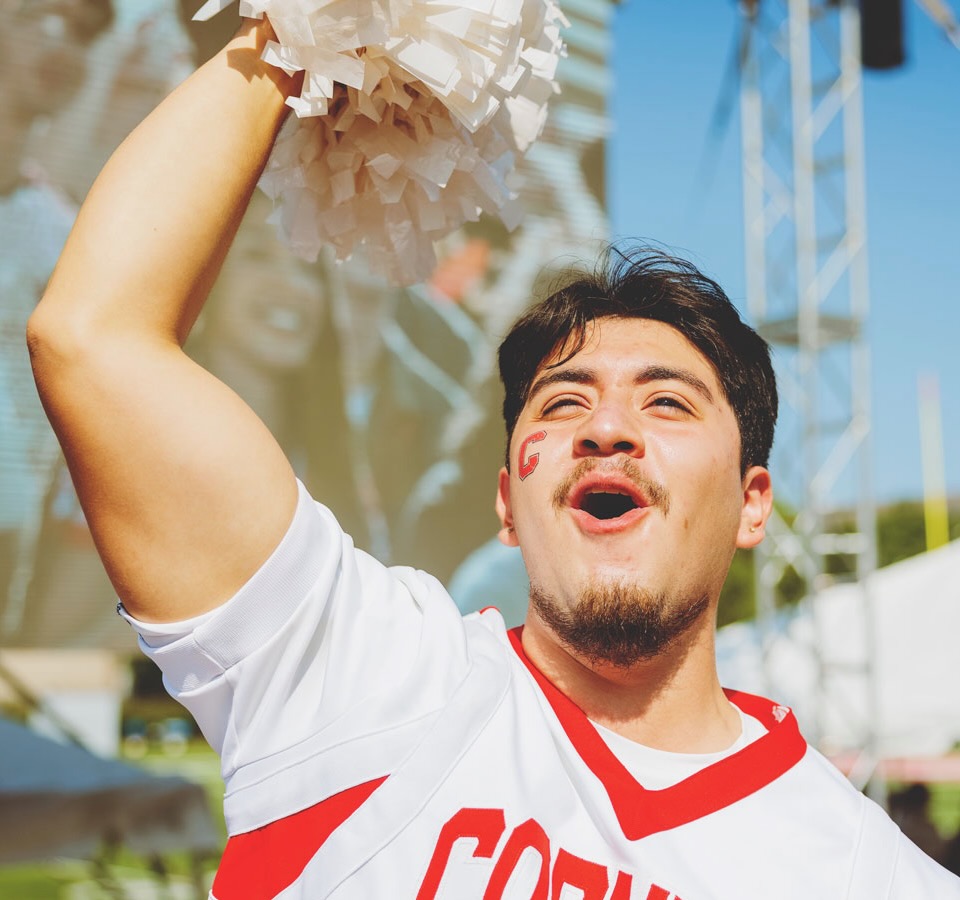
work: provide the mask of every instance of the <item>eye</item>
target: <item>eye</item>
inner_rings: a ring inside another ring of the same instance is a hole
[[[671,395],[658,395],[652,399],[649,405],[654,407],[672,412],[690,414],[693,412],[686,403],[675,396]]]
[[[583,405],[580,399],[570,396],[564,396],[549,401],[545,406],[542,414],[545,416],[562,410],[566,408],[573,408]]]

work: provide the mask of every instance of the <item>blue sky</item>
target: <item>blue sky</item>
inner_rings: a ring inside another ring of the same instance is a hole
[[[864,74],[864,113],[871,313],[868,326],[873,372],[873,449],[876,495],[881,502],[922,496],[922,481],[917,399],[917,376],[928,372],[939,379],[948,492],[960,495],[960,53],[915,4],[905,0],[907,64],[894,72]],[[614,130],[609,151],[608,183],[613,235],[655,239],[683,252],[722,284],[741,309],[746,309],[738,113],[736,102],[723,141],[713,141],[712,177],[697,180],[738,14],[733,0],[627,0],[614,14],[614,88],[610,109]],[[949,0],[959,15],[958,0]]]

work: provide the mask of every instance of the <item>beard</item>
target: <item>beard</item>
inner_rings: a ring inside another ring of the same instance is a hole
[[[536,586],[531,586],[530,603],[544,623],[576,654],[594,663],[605,663],[620,668],[627,668],[638,662],[655,658],[673,646],[709,609],[709,600],[706,593],[681,599],[662,593],[654,593],[629,583],[614,582],[587,586],[581,592],[573,609],[564,608],[556,599]]]

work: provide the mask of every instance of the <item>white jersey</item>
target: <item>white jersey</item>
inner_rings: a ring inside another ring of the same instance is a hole
[[[419,900],[827,900],[960,898],[960,882],[917,850],[876,805],[854,790],[838,771],[803,741],[792,712],[770,701],[730,691],[730,701],[762,724],[761,737],[671,786],[652,791],[631,775],[585,715],[535,669],[495,609],[463,618],[437,580],[413,569],[386,568],[354,547],[327,510],[312,501],[302,488],[294,523],[270,559],[226,606],[189,622],[163,626],[135,624],[146,652],[162,667],[169,691],[191,710],[210,742],[222,755],[227,823],[230,837],[211,895],[216,900],[415,898]]]

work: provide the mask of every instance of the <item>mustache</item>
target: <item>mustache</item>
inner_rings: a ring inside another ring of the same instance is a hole
[[[569,475],[558,485],[553,495],[553,506],[557,511],[566,507],[570,494],[580,480],[593,471],[599,470],[607,474],[616,474],[630,481],[640,492],[650,506],[660,509],[664,517],[668,514],[670,506],[670,496],[665,486],[642,473],[638,464],[630,457],[622,456],[612,463],[591,457],[580,460]]]

